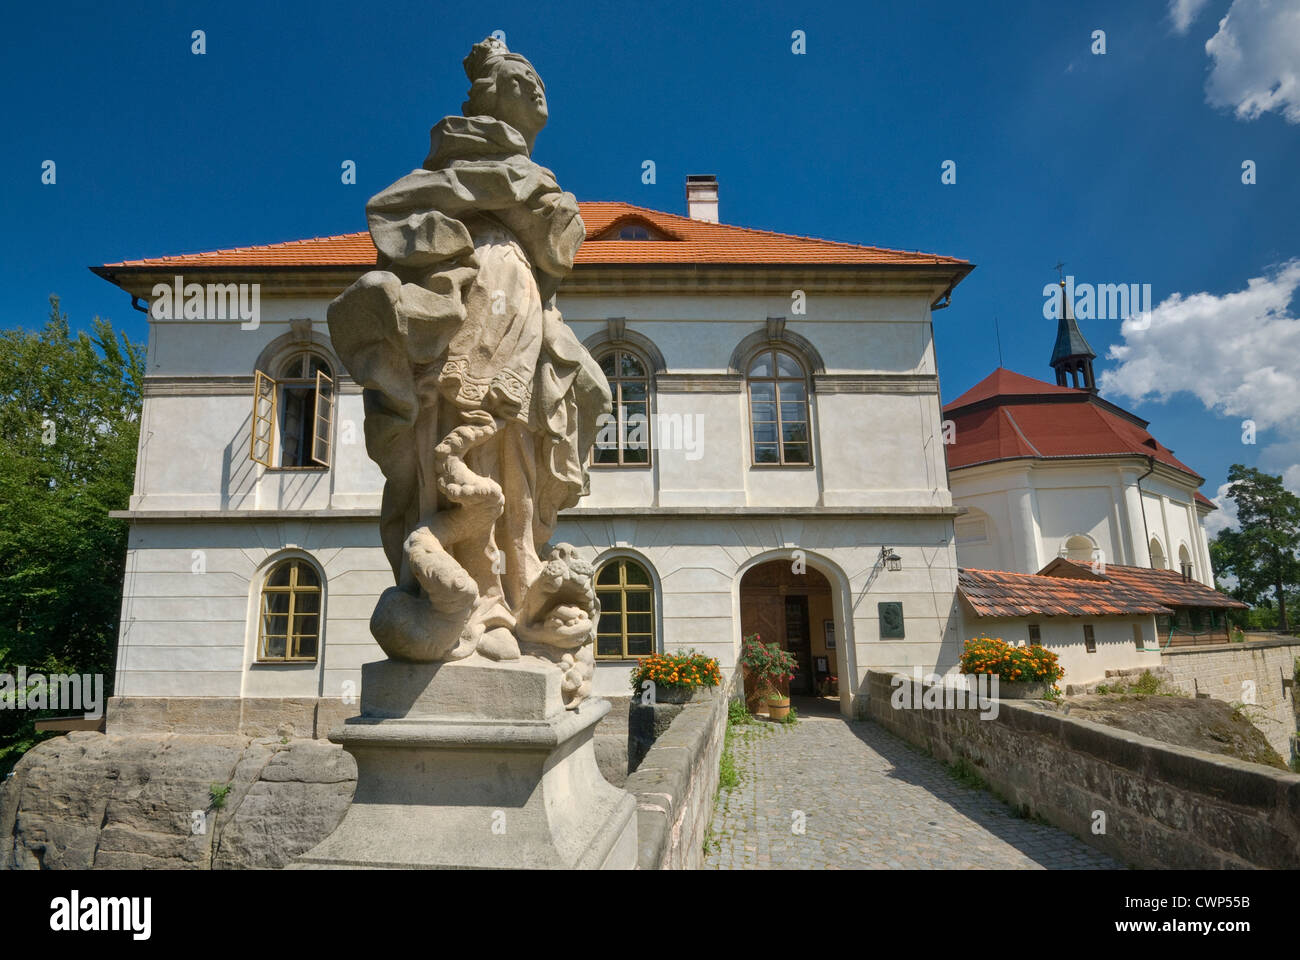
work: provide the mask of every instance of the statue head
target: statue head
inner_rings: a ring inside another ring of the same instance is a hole
[[[461,106],[464,116],[491,116],[514,127],[525,139],[531,152],[536,136],[546,124],[548,116],[544,85],[530,62],[523,56],[509,51],[504,43],[493,36],[475,44],[462,64],[471,83],[467,101]]]

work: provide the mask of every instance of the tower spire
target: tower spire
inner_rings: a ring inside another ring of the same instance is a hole
[[[1050,363],[1056,374],[1056,385],[1085,389],[1097,393],[1092,363],[1096,356],[1077,325],[1067,293],[1066,282],[1063,277],[1060,282],[1060,307],[1057,335]]]

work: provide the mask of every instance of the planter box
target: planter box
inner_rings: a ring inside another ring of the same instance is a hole
[[[713,691],[717,688],[694,686],[664,686],[660,685],[655,688],[655,702],[663,704],[684,704],[695,701],[708,700],[712,699]],[[633,698],[639,702],[640,694]]]
[[[1051,688],[1051,684],[1046,681],[1005,681],[999,680],[996,696],[1000,699],[1043,699]]]

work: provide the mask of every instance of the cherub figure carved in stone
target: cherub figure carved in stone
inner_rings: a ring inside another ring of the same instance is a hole
[[[528,61],[491,37],[475,45],[463,63],[471,85],[462,116],[447,116],[432,128],[429,153],[422,166],[369,200],[366,212],[379,263],[332,303],[327,317],[334,346],[364,391],[366,449],[385,475],[380,534],[397,583],[380,596],[370,626],[390,658],[415,661],[457,660],[475,655],[498,661],[538,655],[558,665],[565,704],[572,707],[589,695],[598,604],[592,585],[593,569],[562,543],[541,557],[560,510],[576,504],[585,486],[585,460],[611,396],[605,377],[555,309],[555,293],[586,234],[575,198],[529,156],[548,115],[544,84]]]

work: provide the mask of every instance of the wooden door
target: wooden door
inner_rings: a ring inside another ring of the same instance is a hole
[[[795,677],[788,683],[791,695],[812,695],[814,691],[811,664],[811,640],[808,601],[807,596],[797,595],[787,595],[784,602],[785,624],[785,647],[796,659]]]

